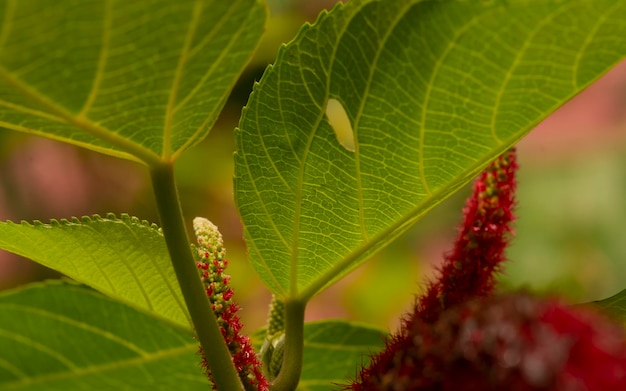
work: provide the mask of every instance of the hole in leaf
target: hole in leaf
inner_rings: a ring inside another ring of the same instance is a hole
[[[326,115],[330,124],[334,131],[338,141],[346,150],[353,152],[355,151],[355,143],[354,134],[350,120],[342,104],[337,99],[331,98],[328,101],[326,109]]]

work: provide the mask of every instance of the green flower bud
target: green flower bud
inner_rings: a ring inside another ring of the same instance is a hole
[[[282,362],[284,353],[285,333],[281,332],[271,337],[266,338],[261,349],[261,357],[265,374],[269,381],[274,380],[278,375],[282,366]]]

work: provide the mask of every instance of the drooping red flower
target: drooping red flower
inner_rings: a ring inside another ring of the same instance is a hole
[[[197,250],[197,266],[209,300],[218,320],[220,330],[231,353],[234,365],[246,390],[265,391],[269,390],[269,383],[263,374],[261,368],[262,364],[252,347],[249,337],[241,334],[242,325],[237,312],[240,308],[232,301],[234,293],[229,285],[230,276],[224,273],[229,263],[225,258],[225,250],[221,234],[216,226],[208,220],[203,218],[195,218],[193,224],[198,243]],[[217,389],[213,381],[212,375],[202,347],[198,350],[202,358],[201,364],[213,385],[213,389]]]
[[[514,294],[498,297],[480,297],[444,311],[434,323],[417,319],[411,323],[411,328],[403,330],[404,334],[395,338],[386,351],[374,360],[388,362],[386,371],[367,370],[362,373],[360,383],[351,388],[355,390],[476,391],[589,391],[626,390],[626,334],[620,326],[590,309],[568,306],[556,300],[540,299],[524,294]]]

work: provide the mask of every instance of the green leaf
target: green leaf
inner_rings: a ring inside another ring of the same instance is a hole
[[[590,304],[598,307],[621,322],[624,325],[626,325],[626,290],[622,290],[622,291],[608,298],[602,300],[591,302]]]
[[[141,310],[149,312],[186,329],[190,329],[189,318],[170,260],[162,233],[155,225],[124,215],[119,218],[109,214],[105,219],[97,215],[90,218],[54,221],[49,224],[36,222],[32,225],[27,223],[0,222],[0,248],[31,259],[43,265],[54,269],[105,294]]]
[[[324,320],[304,324],[304,360],[302,374],[298,388],[301,391],[326,390],[337,389],[337,384],[348,384],[355,376],[360,366],[366,364],[369,356],[383,349],[385,345],[384,338],[386,333],[371,326],[340,320]],[[266,329],[263,328],[255,332],[252,338],[258,352],[266,335]]]
[[[626,56],[626,3],[609,0],[532,1],[522,0],[479,2],[402,0],[349,2],[321,15],[313,26],[305,26],[294,41],[282,49],[275,65],[267,70],[244,111],[237,134],[236,173],[235,184],[237,200],[253,265],[272,291],[280,297],[307,299],[349,271],[412,226],[420,217],[473,178],[491,160],[522,138],[532,127]],[[346,111],[350,125],[340,125],[338,114],[332,114],[333,130],[325,113],[329,99],[337,100]],[[352,133],[355,138],[354,147],[344,139]]]
[[[207,390],[211,386],[198,366],[197,343],[188,335],[175,330],[163,323],[78,285],[57,282],[46,284],[38,284],[0,295],[0,390],[40,391],[69,390]]]
[[[185,149],[204,138],[218,116],[229,92],[246,63],[262,34],[265,20],[265,7],[257,0],[184,0],[103,1],[66,0],[62,1],[4,1],[0,8],[0,127],[52,138],[115,156],[143,161],[151,165],[159,160],[173,160]]]
[[[304,360],[301,379],[297,390],[305,391],[338,389],[336,384],[347,384],[356,375],[359,365],[367,363],[368,356],[384,348],[384,333],[372,327],[343,321],[329,320],[317,322],[307,323],[304,330]]]

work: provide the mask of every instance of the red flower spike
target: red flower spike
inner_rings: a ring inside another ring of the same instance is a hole
[[[399,333],[387,341],[385,351],[374,357],[369,367],[363,369],[360,375],[360,381],[352,385],[352,390],[374,390],[367,386],[369,379],[387,376],[394,371],[399,371],[403,375],[407,368],[397,368],[398,357],[417,334],[409,335],[408,331],[436,322],[444,310],[448,309],[475,297],[483,297],[492,293],[495,283],[494,274],[500,270],[502,263],[506,260],[504,252],[512,232],[511,224],[515,218],[512,211],[515,204],[516,181],[515,176],[517,168],[515,150],[511,149],[499,157],[484,170],[474,183],[473,192],[463,209],[464,219],[452,252],[446,255],[437,281],[428,285],[425,295],[417,300],[413,313],[406,319]],[[418,361],[418,365],[425,365],[429,363]]]
[[[425,295],[418,299],[415,317],[428,322],[435,322],[442,311],[477,296],[487,296],[492,293],[495,283],[495,273],[500,271],[503,263],[506,259],[504,252],[512,232],[511,225],[515,218],[514,214],[516,182],[515,175],[517,168],[515,150],[511,149],[492,162],[481,174],[474,183],[473,192],[463,209],[464,219],[452,252],[446,255],[437,281],[429,285]]]
[[[620,326],[590,309],[567,306],[556,300],[541,299],[522,294],[487,298],[479,297],[443,312],[435,323],[417,319],[403,332],[406,337],[397,337],[388,344],[388,349],[375,359],[374,365],[361,373],[361,382],[352,386],[353,391],[385,390],[494,391],[500,390],[523,391],[587,391],[626,390],[626,334]]]
[[[569,307],[555,300],[539,299],[523,294],[491,297],[495,282],[494,277],[505,260],[504,253],[513,218],[516,164],[513,150],[494,162],[479,178],[474,186],[474,192],[464,208],[465,220],[452,253],[446,256],[439,280],[429,285],[426,294],[417,301],[414,311],[404,322],[400,332],[387,341],[385,350],[373,358],[372,363],[361,371],[358,381],[346,388],[357,391],[383,390],[492,391],[504,390],[519,391],[577,391],[626,390],[626,333],[621,326],[588,309]]]
[[[246,390],[269,391],[269,383],[262,373],[261,362],[257,357],[251,345],[249,338],[239,334],[243,326],[237,313],[239,308],[232,300],[234,292],[228,285],[231,277],[223,273],[228,264],[225,258],[225,251],[223,245],[223,239],[216,226],[208,220],[201,218],[196,218],[193,222],[194,230],[198,240],[197,255],[199,261],[196,265],[201,272],[200,276],[214,311],[217,317],[221,333],[231,353],[232,359]],[[212,375],[201,346],[198,351],[202,358],[201,364],[212,383]],[[216,389],[215,384],[212,389]]]

